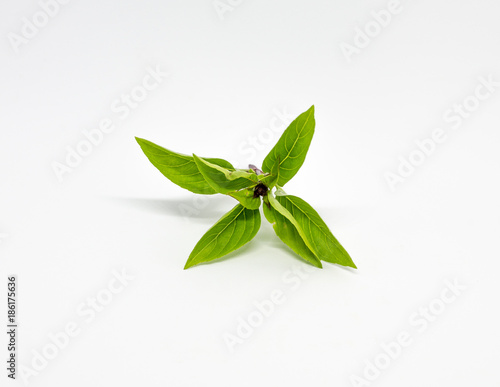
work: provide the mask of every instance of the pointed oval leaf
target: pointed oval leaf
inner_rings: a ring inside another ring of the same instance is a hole
[[[344,248],[333,235],[326,224],[315,210],[306,202],[300,198],[292,195],[280,195],[275,198],[281,205],[289,211],[305,233],[307,239],[313,244],[315,252],[319,259],[325,261],[355,268],[356,266],[347,252]]]
[[[311,108],[297,117],[289,126],[285,131],[276,144],[264,160],[262,170],[269,173],[278,165],[279,174],[277,182],[277,185],[284,186],[298,171],[304,162],[308,150],[314,133],[315,124],[314,113],[314,105]]]
[[[198,169],[193,157],[186,155],[174,152],[155,144],[147,140],[136,137],[136,140],[147,157],[154,166],[166,177],[171,181],[183,188],[195,193],[202,194],[213,194],[217,193],[206,181]],[[234,171],[234,167],[228,162],[222,159],[212,158],[206,158],[209,162]]]
[[[258,178],[254,171],[242,170],[237,169],[235,170],[230,170],[210,162],[195,155],[192,155],[200,172],[203,176],[206,182],[218,193],[227,194],[244,188],[248,188],[257,185],[258,181]]]
[[[273,224],[273,228],[278,237],[296,253],[310,263],[317,267],[322,268],[322,264],[313,251],[311,246],[299,224],[295,220],[290,212],[285,208],[269,193],[266,201],[263,207],[265,216],[268,221]]]
[[[184,269],[219,258],[239,248],[251,240],[259,230],[261,222],[260,214],[259,210],[251,210],[244,207],[240,203],[226,214],[213,226],[206,232],[196,245],[190,255],[185,265]]]

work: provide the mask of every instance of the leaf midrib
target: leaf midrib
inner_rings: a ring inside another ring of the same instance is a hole
[[[311,113],[309,113],[309,114],[300,131],[301,132],[297,132],[297,137],[289,151],[288,149],[287,152],[288,152],[286,156],[279,164],[280,168],[282,164],[288,157],[289,157],[295,146],[298,140],[301,138],[300,135],[303,131],[309,120],[311,115]],[[285,139],[285,143],[284,145],[286,150],[286,137]],[[276,150],[277,150],[275,147],[275,158],[277,158],[276,154]],[[297,128],[297,123],[296,126]]]
[[[235,216],[231,220],[217,235],[196,254],[193,258],[193,260],[200,254],[209,246],[211,242],[216,241],[220,234],[235,221],[245,209],[244,206],[239,213]]]
[[[335,243],[336,242],[332,240],[329,234],[324,231],[322,227],[320,227],[317,223],[313,221],[309,215],[292,201],[288,196],[282,196],[292,204],[294,208],[296,208],[306,216],[310,222],[314,224],[321,232],[327,239],[333,242],[334,245]],[[336,248],[339,250],[341,249]],[[311,235],[311,230],[310,233]],[[344,256],[343,252],[342,253]]]

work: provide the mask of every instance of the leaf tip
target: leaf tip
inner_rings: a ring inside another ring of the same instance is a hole
[[[193,261],[190,261],[189,258],[184,267],[184,270],[188,269],[193,266],[194,266],[196,265],[191,262]]]
[[[195,161],[197,164],[200,163],[205,163],[207,162],[200,157],[193,153],[192,156]]]
[[[347,258],[348,259],[344,259],[341,261],[333,262],[331,263],[336,263],[342,266],[349,267],[354,269],[358,269],[354,262],[353,261],[349,255]]]

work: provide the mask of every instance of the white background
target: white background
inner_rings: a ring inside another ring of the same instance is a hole
[[[385,1],[237,1],[219,16],[211,1],[72,1],[60,8],[38,32],[15,50],[9,39],[41,10],[37,1],[3,1],[0,7],[0,158],[2,188],[0,192],[1,314],[6,314],[6,275],[18,275],[19,336],[18,361],[35,373],[26,380],[32,386],[378,386],[500,386],[497,369],[500,356],[498,305],[499,165],[499,86],[455,129],[442,118],[446,111],[474,94],[480,78],[500,80],[499,1],[406,1],[365,48],[347,58],[341,50],[342,42],[353,45],[357,31],[375,19],[372,12],[388,9]],[[242,168],[251,161],[259,165],[280,134],[269,135],[269,126],[283,109],[291,118],[316,105],[316,132],[304,166],[285,189],[314,205],[360,269],[352,270],[325,263],[323,270],[312,270],[280,243],[265,219],[254,241],[221,261],[183,271],[184,263],[197,240],[234,203],[231,198],[211,196],[196,202],[197,196],[170,183],[145,158],[133,137],[140,136],[176,151],[226,159]],[[60,183],[53,169],[54,162],[64,163],[69,147],[73,149],[106,117],[116,126]],[[447,137],[393,192],[386,180],[417,147],[414,141],[429,138],[435,128],[442,128]],[[149,68],[159,66],[170,74],[124,119],[110,108],[114,101],[141,84]],[[284,299],[232,352],[223,335],[236,334],[240,322],[260,313],[254,303],[269,299],[272,290],[282,291]],[[87,301],[99,294],[103,298],[116,270],[134,277],[91,320]],[[63,331],[68,323],[76,323],[80,332],[35,372],[35,353],[51,352],[50,335]],[[411,343],[386,364],[382,347],[407,331]],[[362,384],[351,382],[354,375],[365,379],[368,364],[377,360],[387,367]],[[439,301],[442,293],[450,297],[446,281],[465,287],[449,304]],[[10,381],[3,366],[0,385],[22,385],[22,380]],[[420,314],[431,305],[437,313],[424,321]],[[7,358],[6,337],[3,333],[0,359]],[[260,135],[258,150],[247,142]],[[306,272],[301,278],[290,270]]]

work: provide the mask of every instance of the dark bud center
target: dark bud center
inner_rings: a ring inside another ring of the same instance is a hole
[[[254,193],[253,197],[256,198],[260,196],[264,196],[267,194],[268,188],[267,186],[261,183],[259,183],[256,187],[255,185]]]

